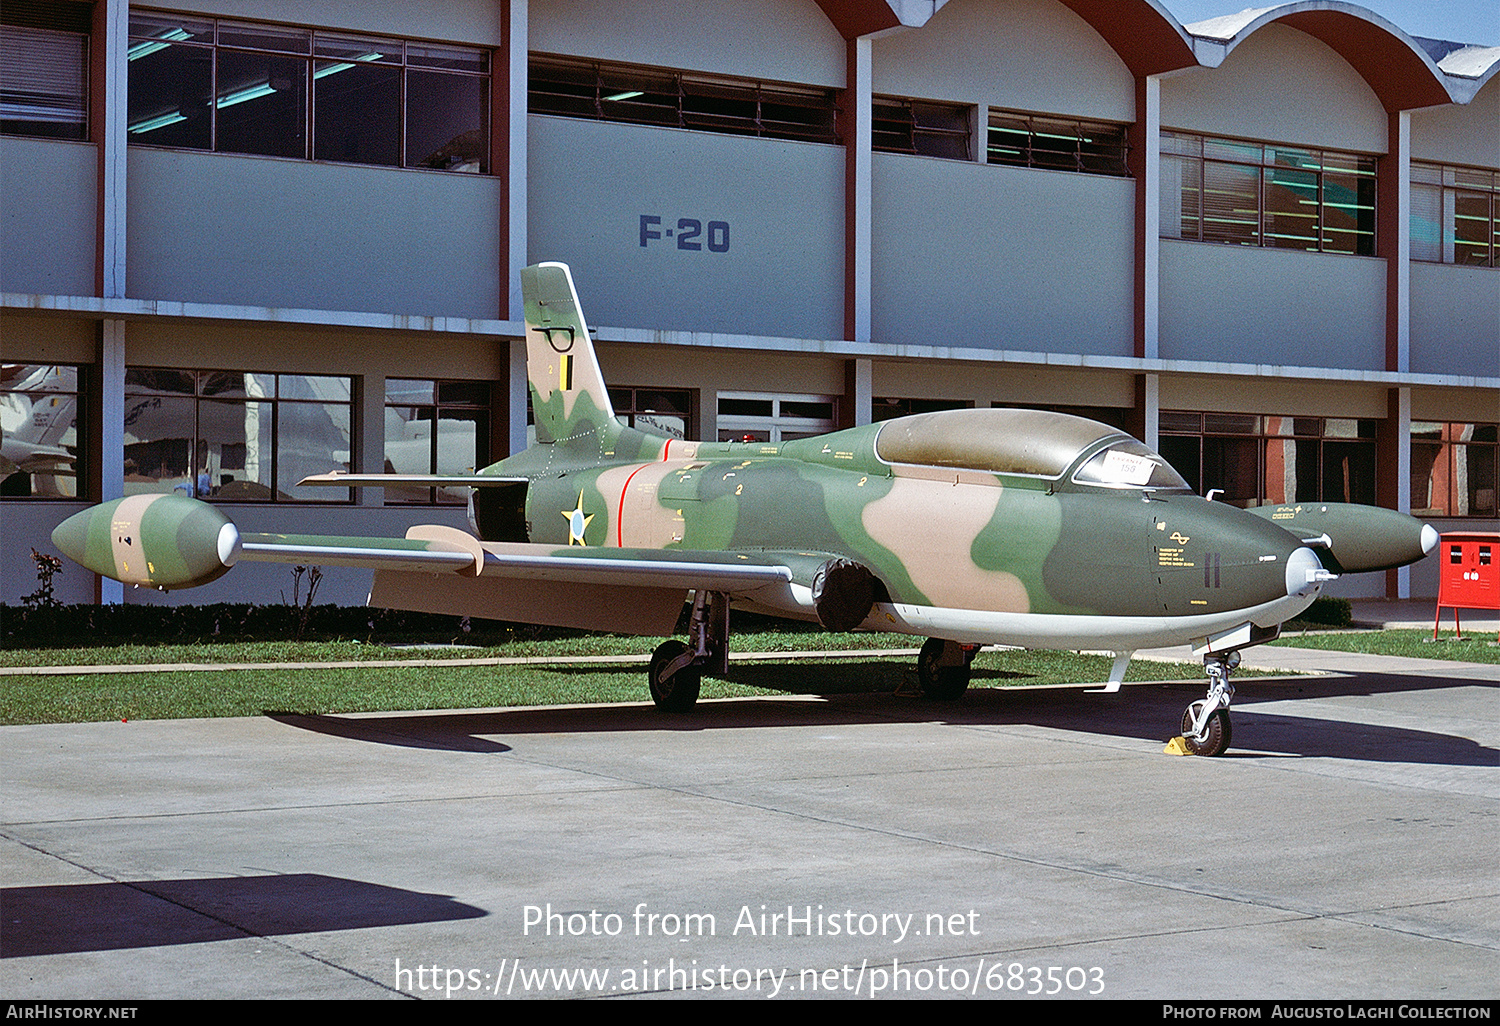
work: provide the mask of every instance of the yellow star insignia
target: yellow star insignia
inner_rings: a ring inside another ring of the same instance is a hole
[[[585,532],[594,515],[590,514],[586,515],[583,510],[583,494],[581,489],[576,509],[569,511],[561,511],[561,515],[569,521],[569,545],[575,545],[586,546]]]

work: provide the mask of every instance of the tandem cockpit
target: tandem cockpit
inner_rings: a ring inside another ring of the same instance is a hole
[[[875,453],[882,462],[998,474],[1032,481],[1051,490],[1072,490],[1075,485],[1087,488],[1135,489],[1192,495],[1193,489],[1158,453],[1118,429],[1086,418],[1040,410],[994,408],[940,411],[905,417],[883,423],[875,441]]]

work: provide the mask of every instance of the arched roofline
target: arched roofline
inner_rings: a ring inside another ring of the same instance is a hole
[[[1457,46],[1452,48],[1438,59],[1438,67],[1447,74],[1451,90],[1459,102],[1468,103],[1500,73],[1500,47]]]
[[[1268,24],[1284,24],[1319,39],[1346,60],[1369,85],[1389,113],[1468,100],[1456,94],[1448,77],[1422,46],[1397,26],[1365,8],[1339,0],[1299,0],[1273,7],[1255,9],[1190,24],[1185,28],[1193,37],[1197,61],[1206,67],[1217,67],[1244,41]]]
[[[1197,64],[1192,37],[1159,0],[1058,0],[1093,28],[1137,77],[1168,72]],[[921,28],[948,0],[816,0],[835,28],[847,39],[868,35],[878,35],[904,28]]]

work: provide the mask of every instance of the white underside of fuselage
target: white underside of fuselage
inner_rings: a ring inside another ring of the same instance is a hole
[[[1291,595],[1254,606],[1213,613],[1177,616],[1127,616],[1042,614],[947,608],[896,603],[877,603],[859,629],[903,633],[924,637],[935,637],[970,644],[1000,644],[1027,648],[1125,652],[1190,644],[1250,622],[1259,627],[1272,627],[1293,618],[1306,609],[1321,592],[1321,586],[1310,586],[1304,594]],[[783,602],[766,602],[767,592],[759,592],[753,605],[766,612],[816,620],[808,588],[793,583],[777,597]],[[794,609],[781,604],[789,598]]]

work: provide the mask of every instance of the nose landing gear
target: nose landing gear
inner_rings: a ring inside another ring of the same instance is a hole
[[[1236,650],[1222,653],[1214,653],[1204,656],[1204,667],[1209,680],[1207,698],[1190,703],[1183,715],[1181,725],[1181,737],[1172,739],[1174,744],[1179,741],[1186,752],[1194,755],[1215,756],[1221,755],[1228,749],[1231,739],[1231,726],[1229,707],[1235,690],[1229,678],[1232,671],[1240,665],[1241,654]]]

